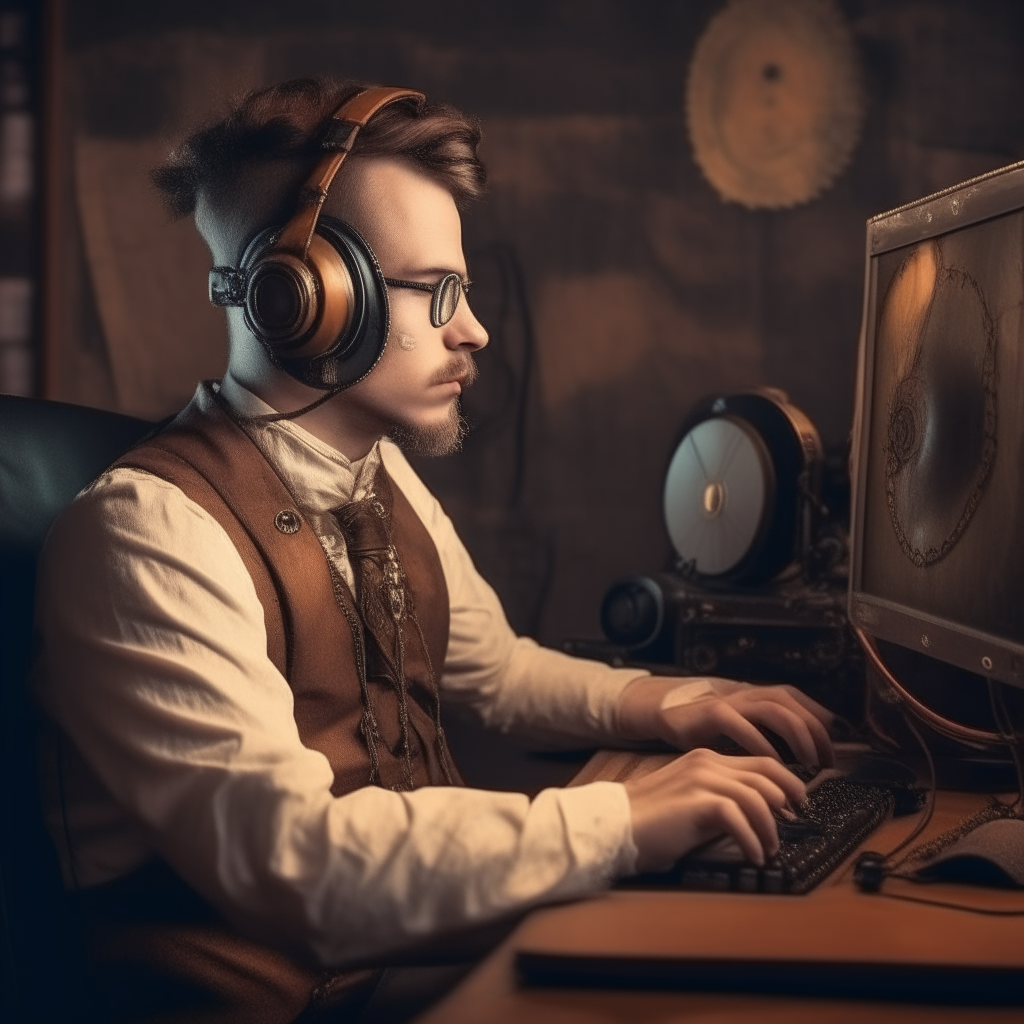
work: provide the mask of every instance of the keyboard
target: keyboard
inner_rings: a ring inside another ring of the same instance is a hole
[[[808,783],[809,792],[794,821],[776,815],[781,850],[761,867],[748,861],[732,837],[723,836],[686,855],[669,872],[641,875],[625,881],[627,887],[658,888],[779,894],[805,894],[838,867],[894,811],[896,800],[892,786],[853,780],[841,775],[789,766]]]

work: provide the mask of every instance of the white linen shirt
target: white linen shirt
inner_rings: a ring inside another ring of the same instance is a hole
[[[128,874],[158,854],[241,930],[335,966],[446,930],[481,923],[528,905],[592,893],[636,865],[628,799],[622,786],[611,782],[544,791],[535,797],[444,786],[399,793],[371,786],[334,798],[329,761],[299,741],[290,686],[267,656],[263,610],[245,566],[223,527],[175,486],[142,471],[121,468],[106,473],[83,491],[52,527],[41,562],[36,616],[43,644],[35,678],[38,701],[58,728],[49,738],[43,772],[49,816],[69,886],[92,887]],[[419,516],[437,547],[449,592],[451,631],[439,684],[444,700],[468,707],[486,727],[560,741],[597,743],[614,739],[616,706],[624,687],[641,673],[565,656],[513,635],[494,590],[481,578],[443,509],[395,446],[384,440],[357,464],[288,420],[260,426],[260,440],[334,566],[352,585],[344,538],[329,510],[364,495],[380,460]],[[254,415],[273,411],[227,376],[220,393],[239,413]],[[204,409],[212,400],[200,386],[193,401]]]

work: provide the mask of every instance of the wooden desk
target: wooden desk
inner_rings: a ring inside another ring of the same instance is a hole
[[[586,988],[519,987],[513,961],[518,950],[576,954],[627,954],[658,956],[722,956],[808,960],[863,957],[865,950],[903,963],[933,956],[944,962],[1024,968],[1024,917],[994,917],[857,893],[851,879],[853,857],[806,897],[674,892],[617,891],[581,902],[536,911],[448,997],[420,1019],[422,1024],[524,1024],[573,1024],[653,1021],[659,1024],[821,1024],[905,1024],[1024,1021],[1024,1006],[983,1008],[721,993],[632,991]],[[923,887],[890,879],[884,891],[996,907],[1024,909],[1024,893],[1008,893],[963,886]],[[574,781],[578,784],[599,779],[622,781],[664,763],[668,756],[605,752],[596,756]],[[985,803],[983,796],[942,792],[925,838],[939,834]],[[869,840],[870,848],[886,852],[906,835],[916,818],[886,822]]]

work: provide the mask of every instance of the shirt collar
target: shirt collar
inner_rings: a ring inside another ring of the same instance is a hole
[[[350,501],[363,499],[371,488],[380,460],[379,442],[363,459],[353,461],[290,419],[253,424],[262,453],[270,460],[299,505],[307,511],[324,512]],[[234,412],[244,417],[254,417],[272,414],[277,411],[226,373],[217,387],[220,395]],[[209,405],[210,399],[200,385],[196,396],[201,407]]]

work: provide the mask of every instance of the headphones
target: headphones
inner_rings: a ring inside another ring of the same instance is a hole
[[[351,225],[320,214],[331,185],[361,130],[381,109],[401,101],[413,101],[418,111],[427,99],[423,93],[407,89],[380,87],[367,89],[346,100],[330,117],[320,145],[326,152],[298,193],[298,210],[282,228],[271,227],[260,231],[246,245],[238,267],[217,266],[209,274],[209,299],[214,305],[242,307],[246,325],[276,365],[304,384],[334,393],[355,384],[372,370],[384,350],[391,322],[385,279],[371,247]]]

